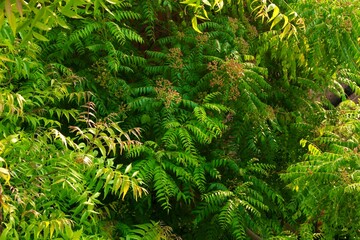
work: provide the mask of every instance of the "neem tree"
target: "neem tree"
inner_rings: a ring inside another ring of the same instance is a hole
[[[1,239],[180,239],[273,239],[354,238],[359,237],[359,126],[359,106],[346,100],[337,108],[332,107],[326,97],[329,91],[345,100],[347,96],[343,85],[359,95],[359,18],[359,1],[218,1],[192,0],[128,1],[107,0],[39,1],[6,0],[0,3],[0,89],[0,201]]]

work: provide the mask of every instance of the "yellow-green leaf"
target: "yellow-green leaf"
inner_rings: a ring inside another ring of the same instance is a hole
[[[48,39],[42,35],[38,33],[34,32],[33,31],[33,36],[37,39],[41,41],[49,41],[49,39]]]
[[[209,18],[206,10],[204,8],[203,10],[204,15],[207,21],[208,19],[209,21]]]
[[[122,178],[121,176],[117,176],[115,180],[114,179],[113,192],[116,194],[118,190],[119,190],[122,183]]]
[[[16,62],[8,58],[3,55],[0,55],[0,60],[6,62],[4,61],[11,62]]]
[[[203,33],[199,30],[198,26],[197,21],[197,19],[195,15],[192,19],[192,26],[194,30],[200,33]]]
[[[300,140],[300,145],[303,147],[305,147],[307,143],[307,140],[303,139]]]
[[[202,0],[202,2],[206,5],[211,6],[211,3],[207,0]]]
[[[272,17],[267,21],[270,22],[276,18],[279,14],[280,13],[280,9],[276,6],[275,5],[273,12]]]
[[[83,228],[81,228],[81,229],[73,233],[73,235],[71,239],[74,240],[79,240],[82,234]]]
[[[4,16],[4,11],[0,11],[0,26],[3,26],[4,22],[5,14]]]
[[[109,183],[112,179],[113,181],[114,173],[115,172],[110,171],[106,177],[106,180],[104,186],[107,187],[105,186],[109,185]]]
[[[289,22],[285,27],[283,31],[280,35],[280,39],[283,39],[290,30],[291,29],[291,25]]]
[[[126,174],[130,172],[132,168],[132,164],[129,164],[126,168],[124,173]]]
[[[68,9],[70,8],[66,6],[61,9],[60,10],[61,13],[66,16],[70,18],[83,18],[75,12],[70,9]]]
[[[122,196],[122,200],[124,200],[124,198],[128,191],[130,187],[130,182],[131,181],[128,180],[124,181],[124,182],[121,189]]]
[[[55,226],[56,225],[52,224],[50,226],[50,238],[52,238],[55,228]]]
[[[215,0],[214,5],[215,7],[215,5],[219,8],[214,12],[216,12],[220,11],[223,7],[224,5],[224,1],[222,0]]]
[[[10,184],[10,173],[8,169],[0,167],[0,177],[5,180],[5,183],[6,185]]]
[[[36,27],[41,30],[47,31],[51,30],[51,27],[47,26],[47,25],[42,23],[38,21],[38,22],[35,23],[35,27]]]
[[[132,175],[131,177],[135,177],[139,172],[140,171],[135,171]]]
[[[293,12],[290,13],[289,16],[294,16],[289,20],[292,21],[299,16],[298,15],[297,13],[293,11]]]
[[[21,16],[22,17],[23,16],[22,1],[20,0],[16,0],[16,5],[17,9]]]
[[[114,13],[106,6],[107,5],[102,2],[100,2],[101,6],[110,14],[114,16]]]
[[[105,148],[102,143],[100,139],[96,139],[94,142],[97,147],[99,148],[102,155],[102,156],[106,156],[106,152]]]
[[[180,3],[189,5],[192,4],[196,4],[197,2],[197,0],[188,0],[184,1],[180,2]]]
[[[111,4],[118,4],[120,2],[118,1],[110,0],[106,0],[106,2],[109,2]]]
[[[62,28],[69,29],[69,27],[63,19],[59,17],[57,17],[56,21],[58,25],[60,25]]]
[[[283,19],[283,15],[281,14],[277,15],[277,16],[274,20],[271,25],[270,30]]]
[[[272,3],[273,4],[269,4],[266,9],[266,11],[267,13],[274,10],[274,9],[278,7],[276,5]]]
[[[5,11],[8,22],[11,28],[14,35],[15,37],[16,33],[16,27],[17,29],[16,23],[16,19],[14,13],[13,14],[11,6],[11,2],[10,0],[6,0],[5,5]]]
[[[288,22],[288,17],[285,15],[283,15],[284,23],[282,29],[287,25],[289,21]]]
[[[207,20],[206,17],[204,17],[200,15],[196,14],[195,17],[203,20]]]

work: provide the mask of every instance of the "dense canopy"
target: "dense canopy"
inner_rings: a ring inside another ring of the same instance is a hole
[[[356,97],[360,95],[360,0],[184,0],[2,0],[0,7],[0,239],[150,239],[224,239],[360,239],[360,108]]]

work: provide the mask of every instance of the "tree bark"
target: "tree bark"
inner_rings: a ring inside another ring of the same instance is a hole
[[[251,230],[252,229],[246,228],[246,234],[253,240],[262,240],[262,238]]]

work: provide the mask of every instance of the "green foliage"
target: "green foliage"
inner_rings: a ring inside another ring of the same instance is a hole
[[[237,173],[234,178],[228,180],[234,183],[239,182],[242,184],[231,185],[227,188],[221,184],[213,184],[209,186],[208,192],[202,196],[203,201],[195,211],[196,215],[195,224],[199,226],[197,239],[215,239],[224,238],[230,232],[235,239],[244,239],[246,231],[250,228],[254,229],[263,236],[269,237],[275,233],[266,232],[266,224],[270,224],[271,220],[259,227],[260,220],[264,214],[271,212],[275,213],[277,209],[284,210],[284,199],[277,193],[272,190],[269,185],[260,179],[255,177],[253,173],[265,173],[274,167],[270,165],[261,164],[250,161],[246,168],[236,169]],[[277,222],[274,218],[273,232],[276,229],[281,232],[281,227],[280,229]],[[273,205],[270,210],[269,205]]]
[[[180,101],[177,109],[172,106],[175,104],[170,98],[169,107],[162,107],[162,104],[157,104],[155,99],[140,103],[135,99],[136,104],[129,105],[139,110],[143,109],[147,112],[157,112],[154,117],[156,120],[152,135],[156,138],[153,141],[158,139],[159,144],[154,145],[150,142],[146,142],[144,146],[139,146],[135,147],[130,150],[130,156],[135,157],[139,156],[145,159],[134,162],[134,168],[139,171],[142,179],[146,179],[147,186],[153,185],[157,200],[166,211],[171,208],[170,200],[174,197],[189,204],[193,198],[189,189],[196,189],[203,190],[205,181],[204,176],[207,165],[203,158],[199,154],[197,148],[197,144],[207,144],[211,143],[213,139],[221,135],[225,128],[223,123],[208,115],[215,112],[219,114],[229,109],[222,105],[209,103],[200,104],[192,103],[193,107],[186,106]],[[160,103],[164,101],[166,106],[168,100],[158,99]],[[159,92],[166,90],[162,88],[155,91]],[[148,114],[148,122],[152,121]],[[147,108],[146,104],[151,104]],[[151,149],[152,145],[156,148]],[[204,99],[210,100],[210,97]],[[163,95],[169,97],[170,95]]]
[[[181,238],[172,233],[172,228],[168,226],[163,226],[159,223],[153,222],[149,223],[137,225],[136,225],[134,229],[131,229],[129,233],[128,234],[127,232],[126,239],[131,239],[138,240],[136,239],[148,240],[157,239],[172,240],[181,239]],[[121,239],[125,239],[125,238],[121,238]]]
[[[292,34],[293,35],[297,36],[297,28],[304,30],[305,26],[304,19],[298,17],[298,13],[293,11],[288,14],[281,13],[279,7],[270,1],[269,2],[265,1],[256,0],[251,2],[251,6],[255,15],[255,19],[261,18],[262,22],[266,19],[269,24],[271,23],[270,30],[271,30],[277,25],[281,25],[281,32],[279,37],[282,41],[285,37],[289,38]],[[270,14],[271,11],[271,16]]]
[[[359,162],[358,153],[359,141],[358,104],[344,100],[360,93],[358,68],[359,56],[359,1],[258,1],[187,0],[180,2],[167,0],[153,1],[147,0],[31,1],[4,0],[0,5],[0,239],[247,239],[331,239],[359,237]],[[336,109],[327,98],[332,93],[343,102]]]
[[[48,239],[54,236],[62,236],[70,239],[73,233],[84,236],[98,234],[105,236],[103,229],[96,223],[100,222],[99,214],[104,214],[101,209],[96,209],[102,202],[98,199],[101,194],[100,190],[104,188],[104,197],[110,189],[113,194],[124,197],[131,186],[135,199],[146,191],[140,186],[141,182],[133,175],[129,177],[127,168],[122,174],[119,165],[115,171],[111,164],[111,159],[107,164],[104,158],[98,158],[92,153],[86,150],[85,144],[77,144],[54,128],[44,131],[39,131],[32,136],[23,132],[9,136],[1,140],[1,148],[2,162],[7,167],[3,169],[2,177],[5,181],[5,185],[1,185],[2,209],[2,220],[5,224],[2,230],[2,238]]]
[[[311,142],[302,139],[301,144],[308,147],[308,153],[303,161],[293,165],[288,168],[288,173],[282,174],[282,178],[290,183],[289,187],[296,191],[290,208],[297,208],[294,218],[298,218],[305,217],[309,223],[318,224],[324,238],[333,238],[337,235],[340,236],[359,237],[358,228],[359,213],[356,209],[359,202],[359,156],[358,152],[359,140],[359,127],[358,118],[359,106],[350,101],[346,101],[341,104],[336,112],[335,118],[328,121],[324,121],[318,130],[318,137]],[[303,236],[311,235],[311,229],[307,229],[305,224],[301,226]]]

